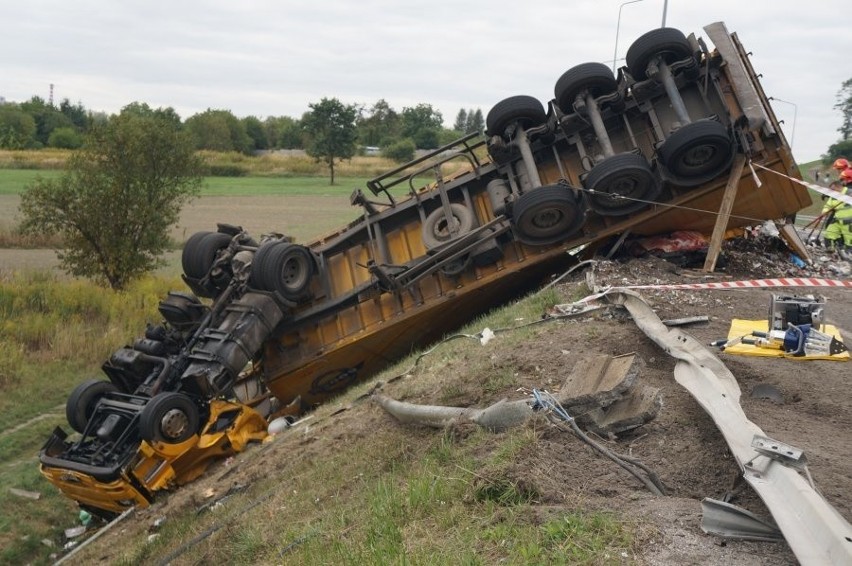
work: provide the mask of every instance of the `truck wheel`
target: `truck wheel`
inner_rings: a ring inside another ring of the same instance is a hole
[[[633,78],[639,81],[647,79],[647,66],[656,56],[660,56],[667,64],[693,55],[692,48],[684,35],[680,30],[672,28],[659,28],[648,32],[639,37],[629,48],[626,55],[626,64]]]
[[[92,415],[99,400],[108,393],[117,392],[118,388],[110,382],[106,381],[93,379],[85,381],[76,387],[69,396],[66,403],[66,416],[69,424],[74,431],[81,433],[85,430],[87,424]]]
[[[193,234],[186,242],[183,248],[181,260],[183,272],[189,277],[196,278],[200,278],[200,275],[193,275],[198,271],[197,260],[197,249],[201,240],[214,232],[206,231],[201,231]]]
[[[702,184],[718,176],[729,168],[734,156],[734,146],[726,128],[718,122],[711,120],[702,120],[685,125],[671,134],[658,149],[658,157],[675,184],[689,187]]]
[[[512,212],[512,222],[516,238],[523,243],[531,245],[545,245],[555,243],[567,238],[581,229],[585,220],[585,211],[582,198],[577,195],[569,188],[563,185],[546,185],[523,194],[514,204]]]
[[[269,291],[278,291],[285,299],[296,302],[300,302],[310,297],[309,285],[314,272],[314,261],[309,250],[305,247],[300,245],[282,241],[268,244],[269,250],[260,256],[260,262],[252,265],[252,277],[260,283],[259,288]]]
[[[198,408],[188,396],[175,392],[165,392],[156,395],[143,407],[139,419],[140,438],[149,442],[162,442],[176,444],[185,441],[198,432],[200,417]]]
[[[574,113],[573,104],[577,96],[585,91],[596,97],[612,93],[617,90],[617,83],[610,68],[602,63],[592,62],[575,66],[564,73],[557,81],[555,85],[555,99],[558,107],[565,114]]]
[[[232,238],[226,234],[215,232],[199,232],[190,237],[185,246],[182,255],[182,265],[186,276],[195,279],[200,279],[207,275],[211,268],[219,251],[228,246]]]
[[[257,249],[252,260],[250,271],[249,282],[252,287],[263,290],[267,290],[265,284],[263,283],[261,266],[262,266],[268,253],[274,246],[280,242],[278,239],[274,241],[266,242]]]
[[[461,203],[451,203],[450,207],[452,215],[451,224],[447,220],[443,207],[439,207],[428,215],[423,225],[422,231],[422,238],[426,249],[434,249],[459,236],[471,231],[474,225],[474,213]],[[456,228],[454,234],[452,228]]]
[[[590,195],[590,206],[597,213],[606,216],[619,216],[629,214],[646,207],[648,203],[660,194],[661,187],[658,179],[643,156],[630,153],[622,153],[607,158],[594,167],[585,180],[585,187],[594,193]]]
[[[525,127],[533,127],[544,123],[548,118],[541,102],[532,96],[518,95],[499,101],[488,113],[486,119],[486,135],[491,136],[502,136],[506,128],[514,122],[519,122]]]

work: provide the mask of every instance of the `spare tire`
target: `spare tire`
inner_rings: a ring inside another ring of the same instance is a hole
[[[451,203],[450,207],[453,217],[448,221],[443,207],[436,208],[427,216],[422,229],[422,238],[426,249],[434,249],[461,235],[468,233],[473,229],[475,222],[474,212],[461,203]]]

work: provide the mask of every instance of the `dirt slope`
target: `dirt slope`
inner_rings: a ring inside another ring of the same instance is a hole
[[[649,564],[791,564],[797,561],[786,544],[725,541],[705,535],[700,529],[701,498],[720,498],[735,487],[740,472],[722,437],[704,411],[672,378],[674,361],[642,334],[624,312],[610,309],[588,317],[541,324],[530,336],[511,340],[502,337],[457,359],[443,360],[383,387],[384,394],[415,403],[484,407],[504,397],[517,399],[533,388],[555,388],[566,378],[576,360],[588,355],[636,352],[646,361],[640,380],[663,390],[663,407],[655,421],[607,443],[613,449],[637,457],[659,474],[671,494],[667,497],[652,496],[633,478],[570,435],[542,421],[529,424],[534,441],[519,450],[507,474],[520,485],[527,485],[538,495],[531,509],[543,519],[567,509],[609,509],[634,522],[642,544],[635,555],[622,561]],[[805,450],[815,483],[828,501],[848,520],[852,520],[852,434],[852,397],[848,393],[852,377],[852,362],[800,361],[735,356],[722,353],[720,357],[739,380],[745,414],[771,437]],[[372,403],[362,402],[320,409],[310,429],[280,437],[239,457],[238,466],[214,468],[208,475],[162,499],[155,508],[139,514],[82,553],[82,561],[116,561],[126,541],[145,539],[154,517],[167,516],[203,505],[210,490],[221,492],[224,485],[251,484],[271,471],[285,474],[325,458],[339,457],[342,449],[365,449],[381,435],[392,435],[400,453],[386,455],[389,461],[403,453],[416,453],[419,445],[440,432],[401,425]],[[600,286],[692,282],[829,273],[797,270],[787,259],[787,255],[759,242],[728,245],[727,271],[708,277],[654,257],[596,264],[593,275]],[[726,336],[732,318],[766,318],[770,290],[707,291],[646,290],[641,292],[662,319],[708,314],[711,321],[689,327],[688,331],[705,344]],[[847,342],[852,342],[852,301],[847,290],[817,289],[827,300],[827,321],[839,327]],[[770,514],[748,486],[738,490],[732,502],[766,518]],[[568,277],[557,289],[566,302],[585,288],[585,275],[579,272]],[[750,395],[759,384],[772,384],[784,395],[782,404]],[[183,556],[178,562],[195,563],[205,560],[203,550]],[[471,432],[465,425],[452,432],[462,440]],[[493,380],[496,375],[510,375],[503,385]]]

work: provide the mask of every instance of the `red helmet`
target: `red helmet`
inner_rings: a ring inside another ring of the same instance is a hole
[[[840,180],[844,185],[852,183],[852,168],[845,168],[840,174]]]
[[[841,157],[835,160],[833,164],[833,168],[840,172],[841,172],[850,167],[850,162],[846,159]]]

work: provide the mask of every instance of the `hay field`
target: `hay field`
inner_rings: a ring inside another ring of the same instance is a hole
[[[215,230],[217,222],[239,225],[256,237],[269,232],[280,232],[293,236],[297,242],[306,242],[342,226],[358,217],[360,209],[351,206],[347,197],[318,195],[314,196],[288,195],[284,196],[201,196],[184,208],[179,224],[172,229],[171,234],[175,242],[182,243],[193,233],[203,230]],[[45,249],[16,249],[0,248],[0,273],[55,268],[58,264],[54,251]],[[20,199],[18,195],[0,195],[0,229],[10,229],[17,224],[17,209]],[[180,253],[176,251],[166,254],[167,267],[161,271],[166,275],[177,274],[180,268]]]

